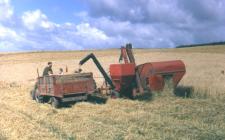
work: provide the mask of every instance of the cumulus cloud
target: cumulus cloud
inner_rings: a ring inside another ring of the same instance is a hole
[[[94,0],[89,0],[90,11],[90,15],[94,17],[108,17],[113,20],[128,21],[136,23],[136,22],[141,23],[149,23],[166,22],[166,23],[170,22],[174,22],[175,20],[181,22],[185,22],[185,13],[177,7],[177,2],[173,0],[162,0],[158,1],[154,0],[127,0],[123,1],[119,0],[100,0],[97,2]]]
[[[49,21],[46,15],[44,14],[39,10],[34,10],[36,11],[28,11],[24,12],[23,16],[22,14],[22,19],[23,23],[25,26],[27,28],[31,30],[34,30],[35,28],[39,28],[39,27],[47,29],[53,28],[54,27],[58,25],[54,23]]]
[[[0,51],[13,51],[36,50],[65,50],[109,48],[119,47],[125,43],[130,42],[134,44],[134,47],[145,47],[149,48],[166,47],[174,47],[178,45],[196,43],[201,43],[225,40],[225,1],[221,0],[165,0],[85,0],[85,4],[88,9],[77,13],[72,13],[76,19],[78,17],[81,21],[77,24],[68,22],[60,24],[54,22],[49,19],[48,16],[39,9],[28,11],[24,11],[23,15],[16,15],[14,12],[9,0],[0,0]]]
[[[101,0],[97,1],[93,0],[86,0],[86,2],[89,7],[89,15],[91,23],[103,31],[108,35],[113,36],[122,36],[125,40],[129,40],[129,42],[133,42],[137,47],[175,47],[176,45],[196,43],[201,43],[213,41],[225,41],[225,32],[223,32],[225,28],[225,1],[221,0],[198,0],[200,1],[192,0],[128,0]]]
[[[0,50],[3,51],[18,51],[20,47],[19,43],[24,42],[28,42],[23,37],[13,30],[0,24]],[[16,45],[18,46],[15,46]]]
[[[9,19],[13,14],[13,9],[11,5],[10,6],[10,1],[8,0],[0,0],[0,21],[3,21]]]
[[[91,25],[87,22],[83,22],[78,24],[70,23],[58,24],[51,21],[48,18],[41,10],[38,9],[33,11],[25,11],[21,16],[15,15],[11,15],[11,17],[4,18],[5,22],[0,22],[0,51],[19,51],[42,50],[79,50],[86,49],[103,48],[100,46],[109,46],[111,39],[104,32],[97,28]],[[10,7],[9,1],[5,1],[5,6],[0,7],[0,11],[4,9],[5,10],[11,10],[11,5]],[[11,24],[11,22],[16,22],[15,24]]]
[[[194,0],[179,0],[178,3],[178,4],[183,10],[184,11],[190,14],[195,19],[199,21],[200,22],[205,22],[207,21],[212,22],[216,22],[220,21],[224,22],[225,20],[225,14],[224,16],[225,8],[225,1],[221,0],[202,0],[198,1]]]
[[[99,48],[99,46],[104,46],[107,42],[109,39],[104,33],[104,32],[96,28],[89,25],[89,23],[85,23],[75,24],[71,23],[59,24],[52,23],[53,26],[47,28],[42,26],[32,26],[37,24],[36,23],[32,25],[28,24],[31,26],[25,26],[23,30],[24,31],[23,38],[25,38],[21,44],[20,50],[77,50],[90,49]],[[45,21],[48,22],[50,21]]]
[[[18,37],[15,31],[12,30],[8,28],[1,25],[0,26],[0,37],[3,38],[9,38],[7,37],[13,38],[17,38]]]

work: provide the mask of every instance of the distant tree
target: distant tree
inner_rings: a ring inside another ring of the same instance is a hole
[[[191,47],[202,46],[215,45],[225,45],[225,41],[220,41],[222,42],[216,42],[206,43],[196,44],[182,45],[177,46],[176,48],[182,48]]]

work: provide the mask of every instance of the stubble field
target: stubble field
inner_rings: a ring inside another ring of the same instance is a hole
[[[66,139],[70,140],[75,139],[111,139],[120,140],[124,139],[129,140],[146,139],[200,139],[204,140],[221,139],[225,139],[225,76],[222,71],[225,70],[225,46],[210,46],[204,47],[177,49],[134,49],[134,55],[138,64],[146,62],[180,59],[184,61],[187,70],[186,74],[180,83],[176,92],[177,96],[171,97],[157,96],[151,100],[109,99],[106,104],[96,104],[84,102],[74,104],[70,107],[55,109],[48,104],[38,104],[30,99],[29,92],[31,90],[37,76],[37,67],[41,73],[47,62],[52,60],[53,64],[53,71],[58,74],[58,69],[68,67],[70,73],[77,69],[79,60],[91,52],[95,54],[107,72],[108,66],[112,63],[118,63],[120,50],[118,49],[96,51],[48,52],[18,53],[4,53],[0,54],[0,139],[24,140],[37,139]],[[103,81],[102,77],[93,63],[90,61],[82,67],[84,72],[92,71],[96,77],[97,85],[101,85]]]

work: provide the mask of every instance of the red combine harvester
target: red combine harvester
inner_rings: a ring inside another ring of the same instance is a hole
[[[126,47],[121,47],[121,53],[119,61],[124,61],[124,63],[115,64],[111,64],[109,68],[110,72],[110,76],[106,73],[96,58],[92,53],[87,56],[81,60],[79,64],[82,65],[90,59],[92,59],[103,76],[106,82],[110,86],[103,88],[110,90],[112,94],[116,94],[120,96],[125,96],[131,98],[133,98],[139,95],[142,95],[147,92],[158,91],[162,91],[167,83],[167,81],[172,81],[172,88],[175,88],[185,74],[185,67],[184,63],[180,60],[169,61],[159,62],[150,62],[139,65],[136,65],[132,50],[132,45],[127,43]]]
[[[53,75],[41,77],[38,77],[37,80],[36,88],[30,92],[33,99],[40,103],[50,102],[55,108],[56,108],[60,107],[61,103],[65,102],[78,101],[86,101],[88,96],[96,91],[96,86],[95,82],[93,78],[93,74],[91,73],[74,73],[76,74],[58,75]]]

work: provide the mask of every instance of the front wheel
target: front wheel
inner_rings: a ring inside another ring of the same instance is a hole
[[[61,104],[61,100],[59,98],[55,97],[51,97],[51,105],[55,108],[60,108]]]
[[[43,96],[41,96],[38,90],[37,90],[33,92],[34,94],[35,99],[37,103],[44,103]]]

